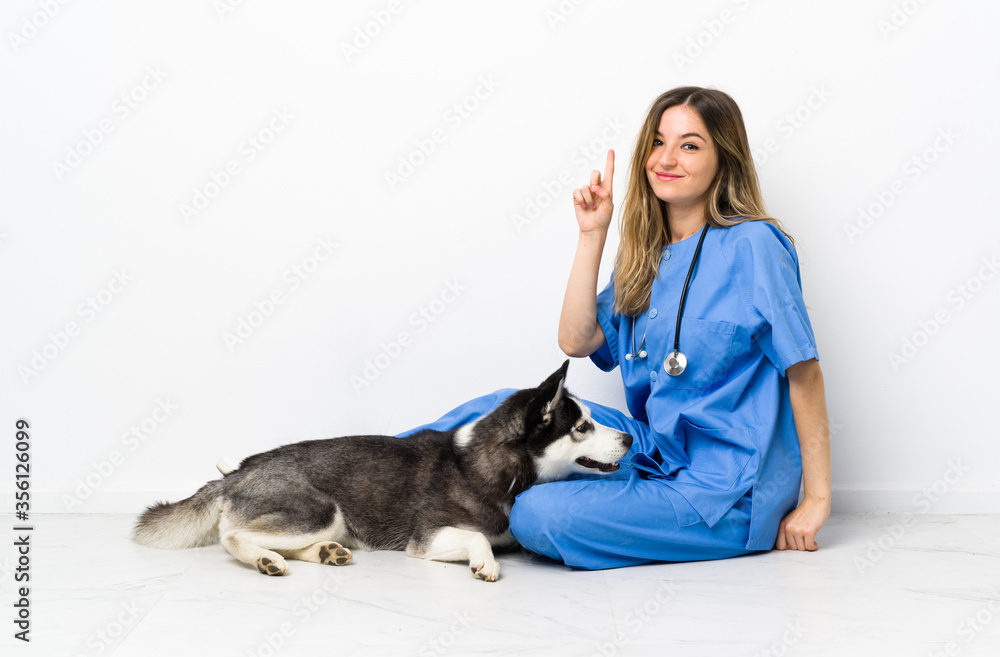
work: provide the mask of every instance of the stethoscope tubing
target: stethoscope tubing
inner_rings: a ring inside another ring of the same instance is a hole
[[[664,369],[670,376],[677,376],[686,369],[687,359],[680,351],[679,347],[680,331],[685,303],[693,273],[700,256],[702,248],[709,227],[707,223],[703,228],[694,254],[687,273],[679,302],[678,311],[675,327],[675,332],[673,350],[664,360]],[[635,327],[635,317],[632,317],[632,354],[626,354],[626,360],[643,359],[648,355],[642,348],[644,344],[648,319],[640,344],[640,351],[636,352],[634,339]]]

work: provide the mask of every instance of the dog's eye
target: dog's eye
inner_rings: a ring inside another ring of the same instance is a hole
[[[585,433],[591,431],[593,428],[593,424],[589,421],[581,424],[575,427],[575,431],[579,433]]]

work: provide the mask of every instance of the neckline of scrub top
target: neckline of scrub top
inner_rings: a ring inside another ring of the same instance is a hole
[[[665,245],[661,254],[661,265],[674,259],[678,256],[682,256],[689,258],[692,256],[701,233],[702,228],[699,231],[688,237],[672,244]],[[705,239],[708,240],[708,235]]]
[[[702,229],[700,228],[688,237],[673,243],[667,244],[667,247],[677,247],[695,238],[699,237],[703,229],[706,224],[704,224]]]

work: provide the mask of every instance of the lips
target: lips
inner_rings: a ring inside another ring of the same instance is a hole
[[[596,470],[605,473],[611,473],[616,471],[620,468],[618,462],[612,463],[602,463],[586,457],[579,457],[576,461],[576,463],[588,469]]]
[[[658,172],[654,172],[658,180],[667,182],[678,179],[683,176],[678,175],[662,173]]]

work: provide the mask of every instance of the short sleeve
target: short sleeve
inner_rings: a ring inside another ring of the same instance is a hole
[[[605,343],[589,356],[592,362],[603,371],[609,372],[618,366],[618,329],[620,325],[620,315],[614,311],[614,278],[613,274],[607,286],[597,295],[597,319],[605,337]]]
[[[797,254],[794,247],[780,231],[769,222],[746,222],[745,238],[742,234],[736,243],[735,258],[741,296],[748,313],[757,323],[753,338],[769,361],[784,375],[787,368],[799,362],[818,357],[816,342],[803,297]]]

